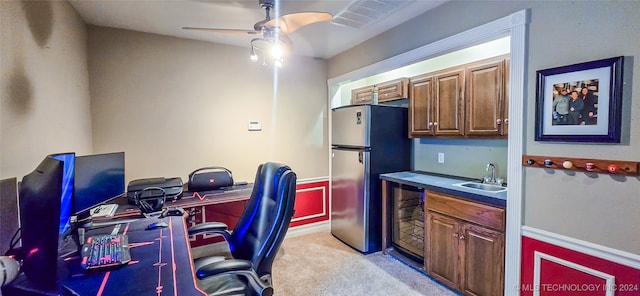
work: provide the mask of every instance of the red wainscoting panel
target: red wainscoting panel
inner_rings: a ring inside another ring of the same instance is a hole
[[[313,181],[309,182],[301,181],[297,184],[296,189],[295,213],[290,226],[293,227],[329,220],[329,206],[328,189],[329,183],[327,179],[323,181]]]
[[[522,241],[521,284],[520,290],[522,296],[536,295],[545,296],[549,295],[578,296],[640,296],[640,269],[621,264],[598,257],[572,250],[570,245],[564,247],[523,236]]]

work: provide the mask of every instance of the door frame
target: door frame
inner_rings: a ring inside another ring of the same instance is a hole
[[[328,80],[328,105],[330,109],[333,97],[339,94],[341,84],[346,83],[398,68],[414,62],[426,59],[502,37],[510,36],[510,63],[509,112],[508,155],[507,159],[509,187],[507,195],[507,215],[505,249],[505,261],[504,288],[505,295],[518,295],[519,291],[521,264],[521,235],[522,219],[523,169],[521,165],[521,157],[523,153],[525,140],[524,136],[525,132],[524,119],[526,117],[524,100],[527,87],[525,79],[526,73],[528,26],[530,19],[530,13],[528,9],[524,9],[496,20],[390,58]]]

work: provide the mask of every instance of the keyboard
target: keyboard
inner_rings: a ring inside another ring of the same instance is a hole
[[[126,235],[118,234],[114,235],[106,234],[104,235],[97,235],[88,237],[82,247],[81,252],[81,267],[85,269],[94,269],[101,268],[124,265],[131,261],[131,257],[129,249],[128,238]]]

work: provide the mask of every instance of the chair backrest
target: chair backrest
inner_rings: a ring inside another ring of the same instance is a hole
[[[228,241],[233,258],[251,260],[255,270],[259,276],[271,273],[271,267],[280,246],[284,239],[294,212],[294,205],[296,190],[296,175],[288,166],[277,163],[268,162],[259,166],[256,175],[251,196],[247,205],[232,233]]]

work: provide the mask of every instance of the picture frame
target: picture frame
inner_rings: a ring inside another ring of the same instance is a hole
[[[542,141],[616,143],[620,143],[621,133],[623,65],[623,56],[610,58],[537,71],[535,141]]]

